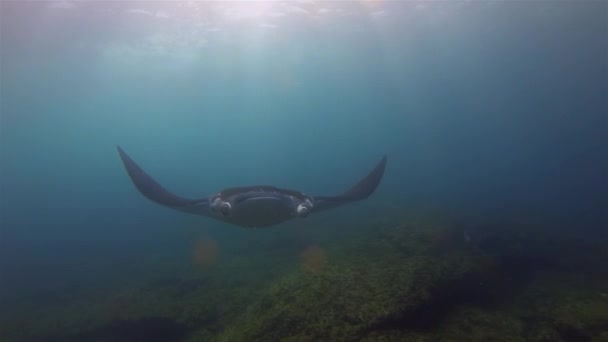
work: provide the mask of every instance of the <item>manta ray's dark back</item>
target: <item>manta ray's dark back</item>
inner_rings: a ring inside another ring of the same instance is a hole
[[[388,157],[383,156],[376,166],[362,179],[344,193],[334,196],[311,196],[296,190],[283,189],[273,186],[257,186],[226,188],[218,193],[197,199],[186,198],[174,194],[166,189],[141,168],[122,148],[117,147],[121,159],[132,182],[140,193],[148,199],[161,205],[181,211],[213,218],[238,225],[249,227],[273,225],[294,218],[307,216],[307,212],[313,213],[337,207],[349,203],[366,199],[375,191],[383,177]],[[226,207],[224,211],[218,211],[218,203]]]

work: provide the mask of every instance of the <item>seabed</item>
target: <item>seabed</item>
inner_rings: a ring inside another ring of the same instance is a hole
[[[195,241],[193,253],[186,259],[165,257],[152,276],[135,278],[123,273],[124,280],[101,278],[97,287],[51,291],[42,286],[37,290],[24,290],[4,299],[0,315],[0,340],[6,341],[405,341],[608,341],[608,257],[604,242],[558,231],[525,217],[472,224],[435,211],[416,211],[393,208],[380,210],[354,221],[326,216],[264,231],[243,231],[235,244],[229,247],[208,238]]]

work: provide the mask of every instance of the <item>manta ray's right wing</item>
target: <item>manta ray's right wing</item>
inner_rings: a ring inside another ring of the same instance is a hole
[[[383,177],[388,157],[384,156],[375,167],[368,175],[347,191],[341,195],[335,196],[314,196],[314,206],[311,213],[313,213],[337,207],[349,203],[365,199],[369,197],[376,189]]]
[[[118,151],[127,172],[133,183],[140,193],[152,201],[164,206],[177,210],[204,216],[211,216],[209,209],[209,203],[207,198],[199,199],[190,199],[177,196],[167,190],[158,183],[140,167],[135,162],[120,146],[117,146]]]

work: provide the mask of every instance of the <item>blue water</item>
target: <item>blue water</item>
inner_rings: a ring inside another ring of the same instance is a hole
[[[153,273],[156,263],[175,254],[189,254],[192,237],[201,234],[225,244],[250,237],[253,232],[204,218],[193,217],[152,204],[135,191],[117,155],[116,145],[122,146],[140,165],[170,190],[187,197],[203,197],[229,186],[271,184],[317,195],[339,194],[368,172],[384,153],[389,156],[385,178],[369,202],[342,208],[309,220],[362,218],[366,209],[393,206],[439,208],[478,218],[530,214],[559,229],[593,238],[605,235],[608,221],[608,8],[606,1],[396,2],[202,2],[73,2],[3,1],[0,5],[0,257],[2,297],[52,284],[102,283],[108,278],[95,278],[94,268],[128,279],[134,262]],[[292,227],[287,224],[259,234],[268,234]]]

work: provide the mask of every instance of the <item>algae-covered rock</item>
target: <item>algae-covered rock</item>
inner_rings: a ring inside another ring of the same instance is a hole
[[[256,232],[218,257],[218,246],[207,240],[196,243],[192,267],[175,267],[191,261],[177,258],[142,279],[130,276],[103,287],[89,289],[89,294],[51,291],[56,296],[23,296],[7,302],[20,308],[5,311],[0,317],[0,340],[98,341],[153,340],[150,336],[167,341],[343,341],[381,342],[404,341],[608,341],[608,285],[605,267],[608,263],[604,240],[567,236],[551,228],[509,223],[473,227],[433,212],[407,213],[400,208],[380,210],[377,216],[339,226],[343,220],[328,220],[321,224],[307,226],[311,221],[303,220],[282,230]]]
[[[566,297],[554,304],[553,310],[553,323],[557,331],[567,340],[577,339],[578,340],[588,340],[592,339],[599,340],[608,335],[608,301],[599,294],[591,293],[585,298]]]
[[[455,249],[448,255],[444,252],[441,257],[419,253],[427,248],[421,248],[415,244],[409,249],[401,244],[390,243],[391,236],[398,236],[399,227],[390,236],[385,232],[367,235],[365,240],[360,239],[352,243],[345,243],[348,249],[341,249],[339,253],[328,251],[328,266],[317,272],[296,271],[284,277],[273,285],[265,296],[247,310],[236,324],[230,327],[219,337],[220,341],[340,341],[358,340],[375,331],[410,323],[419,313],[456,295],[465,279],[476,270],[474,256],[461,249]],[[435,245],[442,238],[438,230],[429,230],[429,237],[418,238],[419,243]],[[412,231],[401,233],[410,237]]]
[[[434,337],[433,341],[492,341],[519,342],[530,341],[530,339],[524,337],[525,323],[520,319],[504,313],[490,310],[482,310],[476,307],[461,307],[454,311],[438,330],[433,332]]]
[[[523,337],[524,323],[520,320],[514,317],[498,312],[487,311],[472,307],[457,307],[439,326],[428,329],[389,329],[373,331],[360,341],[363,342],[458,342],[462,341],[475,342],[495,341],[508,342],[522,342],[530,340]],[[556,340],[545,340],[548,341],[558,341]],[[541,341],[536,339],[533,341]]]

